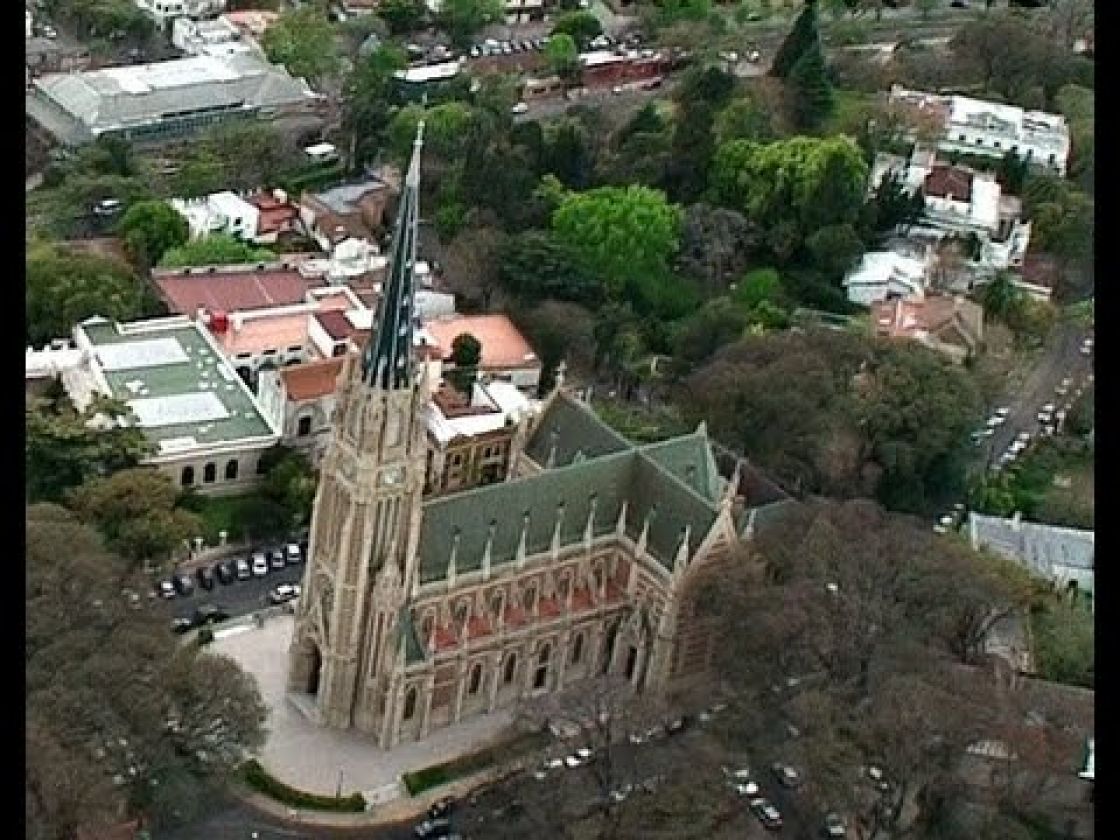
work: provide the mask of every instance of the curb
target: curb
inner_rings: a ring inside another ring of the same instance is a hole
[[[478,788],[523,768],[516,762],[499,768],[491,768],[437,787],[413,797],[406,795],[380,806],[374,806],[364,813],[339,813],[294,808],[250,788],[240,781],[231,784],[230,789],[235,798],[261,812],[294,825],[327,828],[364,828],[395,824],[421,818],[432,804],[445,797],[462,799]]]

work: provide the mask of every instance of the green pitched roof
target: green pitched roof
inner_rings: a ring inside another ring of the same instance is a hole
[[[720,475],[705,431],[702,427],[694,433],[665,441],[643,446],[640,451],[663,469],[683,482],[713,504],[717,503],[724,491],[725,481]]]
[[[563,467],[582,459],[594,459],[607,455],[632,449],[632,444],[599,418],[586,406],[564,393],[559,392],[539,419],[524,451],[536,463],[545,468]],[[550,453],[554,457],[549,465]]]

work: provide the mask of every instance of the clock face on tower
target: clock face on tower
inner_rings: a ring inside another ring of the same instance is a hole
[[[404,468],[400,466],[386,468],[380,472],[379,479],[380,485],[386,487],[393,487],[398,486],[404,481]]]

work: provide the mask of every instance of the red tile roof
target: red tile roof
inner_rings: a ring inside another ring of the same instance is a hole
[[[345,361],[345,357],[336,357],[328,359],[318,360],[298,365],[281,368],[280,375],[285,387],[288,399],[298,402],[321,398],[334,392]]]
[[[946,165],[934,165],[924,182],[924,194],[968,203],[971,199],[973,175],[968,172],[958,168]]]
[[[316,313],[316,318],[320,324],[330,337],[336,341],[342,341],[360,331],[349,321],[344,312],[336,310]]]
[[[322,279],[306,278],[293,268],[272,267],[261,270],[247,267],[243,270],[216,270],[211,272],[204,268],[179,271],[160,271],[153,273],[152,281],[163,299],[173,313],[193,316],[200,307],[213,311],[234,312],[303,303],[308,289],[323,286]]]
[[[454,339],[465,332],[473,335],[481,344],[481,367],[485,370],[498,370],[516,368],[532,368],[540,366],[540,361],[529,344],[509,318],[504,313],[479,316],[467,316],[444,320],[435,320],[425,323],[424,328],[437,343],[445,359],[450,358]]]
[[[288,230],[292,227],[299,214],[298,208],[293,204],[287,201],[280,201],[270,192],[261,192],[248,197],[247,201],[259,209],[258,234],[265,234]]]

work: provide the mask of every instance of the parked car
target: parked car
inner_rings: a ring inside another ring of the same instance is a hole
[[[194,628],[194,623],[192,619],[184,617],[177,617],[172,619],[171,624],[171,629],[173,633],[180,635],[189,631]]]
[[[168,599],[172,599],[176,597],[177,593],[176,588],[171,580],[163,580],[159,582],[158,591],[161,598]]]
[[[235,575],[238,580],[246,580],[252,578],[252,571],[248,560],[244,558],[237,558],[235,562]]]
[[[193,620],[196,626],[202,626],[208,624],[223,622],[230,618],[229,614],[221,605],[208,603],[200,605],[195,611]]]
[[[299,585],[295,584],[279,584],[270,591],[268,596],[270,603],[276,605],[289,602],[299,597],[301,590]]]
[[[214,572],[219,582],[224,585],[228,585],[234,581],[235,577],[234,571],[230,564],[226,562],[222,562],[214,565]]]
[[[785,787],[793,789],[799,787],[801,783],[801,777],[797,770],[788,764],[776,763],[771,766],[771,770],[776,779]]]
[[[450,817],[455,805],[455,800],[451,797],[443,797],[430,806],[427,813],[428,819],[434,820],[445,817]]]
[[[825,816],[822,828],[822,835],[828,838],[834,838],[837,840],[841,840],[846,837],[846,827],[841,817],[835,813],[830,813]]]
[[[269,570],[269,566],[267,558],[264,552],[255,552],[252,556],[252,575],[256,577],[262,577],[267,575]]]
[[[298,543],[292,542],[285,545],[285,556],[287,565],[296,565],[302,562],[303,554]]]
[[[284,550],[280,549],[274,549],[269,552],[269,562],[271,569],[276,570],[283,569],[286,565],[286,559]]]
[[[1055,394],[1060,397],[1067,394],[1072,383],[1072,379],[1066,376],[1055,389]]]
[[[528,112],[529,108],[528,104],[522,101],[515,104],[511,109],[511,113],[515,115],[519,115]]]
[[[93,211],[94,215],[102,217],[109,217],[114,216],[120,212],[122,208],[122,204],[120,200],[113,198],[109,198],[100,200],[93,205]]]
[[[215,578],[213,570],[208,567],[202,567],[197,570],[196,575],[199,583],[205,590],[212,590],[215,585]]]
[[[191,595],[194,590],[194,585],[190,576],[186,574],[178,574],[173,577],[173,583],[176,590],[180,595],[185,597]]]
[[[760,821],[765,828],[772,830],[780,829],[783,825],[781,814],[773,804],[764,798],[756,798],[750,802],[750,809]]]
[[[445,837],[451,832],[451,825],[449,819],[445,817],[434,819],[428,819],[415,826],[413,833],[416,838],[430,838]]]
[[[1081,354],[1087,356],[1091,355],[1094,347],[1094,339],[1090,337],[1085,339],[1082,343],[1080,349]]]

